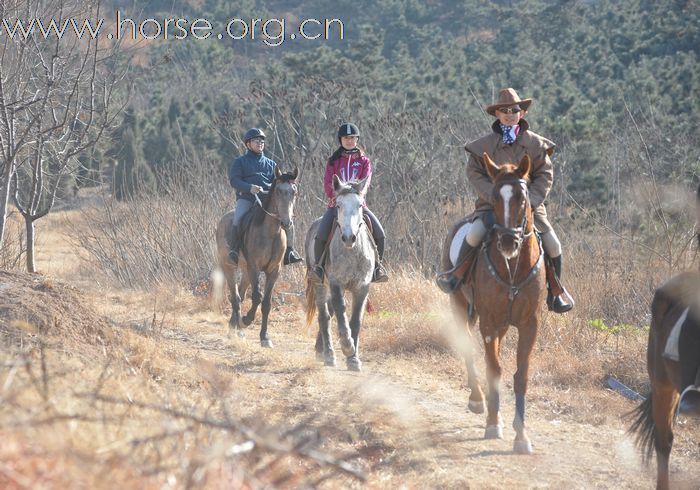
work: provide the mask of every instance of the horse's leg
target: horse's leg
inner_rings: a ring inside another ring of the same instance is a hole
[[[241,279],[238,288],[238,292],[240,299],[241,305],[245,301],[247,290],[250,285],[250,281],[249,281],[247,272],[242,270]]]
[[[235,279],[235,273],[236,269],[232,267],[225,267],[223,270],[229,289],[229,299],[231,304],[232,310],[231,316],[228,323],[229,327],[229,336],[244,336],[244,335],[240,328],[241,298],[239,292],[239,287]]]
[[[342,351],[345,356],[349,357],[355,354],[355,349],[352,337],[351,337],[346,314],[346,306],[344,300],[342,288],[336,284],[330,284],[331,299],[337,322],[339,340],[341,345]]]
[[[500,341],[500,337],[496,336],[484,336],[485,355],[487,380],[488,385],[487,408],[487,417],[485,435],[485,439],[494,439],[503,437],[503,426],[500,415],[500,381],[502,370],[499,361]],[[487,330],[482,330],[482,337],[484,331],[493,331],[489,329]]]
[[[336,361],[335,354],[332,343],[332,339],[330,325],[331,315],[328,308],[327,292],[323,285],[316,285],[316,300],[319,328],[316,345],[317,359],[323,361],[326,366],[336,366]]]
[[[244,326],[249,326],[253,321],[256,315],[257,309],[261,302],[262,296],[260,289],[259,274],[258,270],[254,266],[249,266],[248,271],[248,277],[251,287],[251,297],[252,303],[250,309],[242,319]]]
[[[319,327],[318,331],[315,346],[316,358],[319,362],[324,360],[323,354],[324,356],[324,348],[323,335],[321,329],[320,320],[319,322]],[[317,309],[318,314],[320,315],[320,311]]]
[[[471,412],[479,414],[483,413],[485,408],[484,395],[478,379],[478,372],[476,366],[474,355],[474,338],[468,320],[467,307],[468,307],[466,299],[461,292],[457,291],[449,297],[452,308],[454,317],[461,322],[461,326],[465,328],[465,340],[463,343],[463,352],[467,373],[467,381],[470,391],[470,395],[468,404],[468,408]]]
[[[361,362],[359,358],[359,331],[360,333],[362,319],[369,290],[369,285],[365,285],[353,292],[353,298],[352,313],[350,323],[351,334],[355,348],[355,353],[346,359],[347,368],[352,371],[361,371]]]
[[[279,274],[279,267],[271,272],[266,272],[266,276],[264,294],[262,299],[261,308],[262,318],[260,334],[261,347],[273,347],[272,341],[269,338],[267,331],[269,314],[271,309],[271,295]]]
[[[657,465],[657,489],[668,490],[669,486],[669,460],[673,442],[673,428],[674,411],[679,395],[676,389],[669,383],[656,383],[652,382],[652,413],[654,424],[654,446],[656,451]]]
[[[525,327],[518,329],[517,364],[517,369],[514,375],[514,388],[516,409],[513,424],[516,434],[514,445],[514,452],[517,454],[532,454],[532,445],[526,433],[524,420],[525,410],[525,397],[527,390],[530,357],[534,344],[537,332],[537,319],[533,318]]]

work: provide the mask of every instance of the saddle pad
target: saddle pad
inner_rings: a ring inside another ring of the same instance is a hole
[[[471,222],[467,222],[458,228],[453,237],[450,245],[449,256],[450,261],[452,266],[455,267],[459,254],[460,250],[466,239],[467,234],[471,225]]]
[[[668,337],[663,356],[671,360],[679,361],[679,350],[678,345],[682,327],[686,320],[690,308],[686,308],[673,327]]]

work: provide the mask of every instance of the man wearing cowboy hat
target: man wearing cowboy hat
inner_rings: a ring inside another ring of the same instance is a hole
[[[518,162],[527,154],[533,162],[528,189],[536,228],[541,233],[544,250],[550,259],[557,277],[561,279],[562,256],[561,243],[548,220],[544,202],[552,186],[553,176],[553,166],[550,158],[553,153],[555,146],[553,142],[529,130],[529,124],[523,118],[533,99],[521,99],[513,88],[507,88],[500,91],[498,101],[486,108],[486,112],[496,118],[490,134],[465,145],[469,158],[467,169],[467,175],[478,196],[475,206],[474,218],[468,230],[455,267],[451,270],[438,275],[437,282],[441,290],[450,294],[460,283],[470,267],[477,250],[487,232],[487,228],[484,223],[492,212],[491,199],[492,183],[483,163],[482,154],[487,153],[496,164]],[[573,307],[574,301],[565,289],[562,295],[552,295],[551,286],[547,299],[549,309],[558,313],[569,311]],[[568,301],[563,298],[566,294]]]

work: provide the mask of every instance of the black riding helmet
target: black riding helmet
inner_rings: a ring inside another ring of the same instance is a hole
[[[244,143],[248,143],[251,139],[257,138],[261,138],[265,139],[266,137],[264,133],[261,129],[255,128],[249,128],[251,129],[247,130],[244,136]]]
[[[338,141],[340,142],[342,136],[360,136],[359,130],[355,124],[349,123],[344,123],[339,127],[338,132]]]

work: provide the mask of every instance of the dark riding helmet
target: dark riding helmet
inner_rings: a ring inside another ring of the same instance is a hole
[[[261,129],[255,128],[249,128],[251,129],[247,130],[244,136],[244,143],[248,143],[251,139],[256,138],[261,138],[265,139],[266,137],[264,133]]]
[[[360,136],[359,130],[355,124],[349,123],[344,123],[339,127],[338,132],[338,140],[340,140],[342,136]]]

